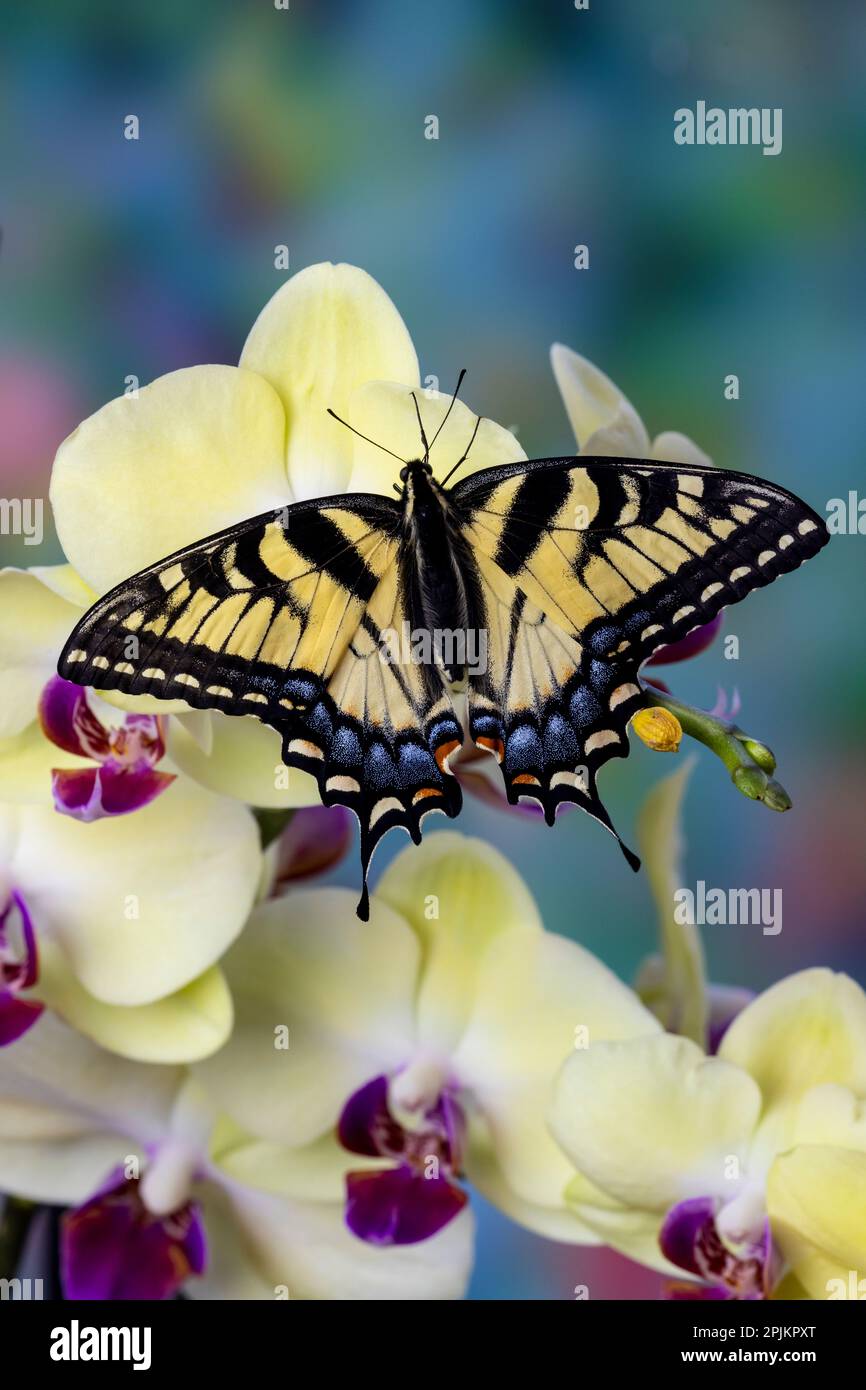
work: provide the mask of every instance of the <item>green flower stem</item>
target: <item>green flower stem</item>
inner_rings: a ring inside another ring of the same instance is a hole
[[[645,691],[651,705],[663,708],[676,717],[686,734],[702,743],[718,756],[730,772],[733,783],[741,793],[751,799],[761,801],[774,811],[787,811],[793,804],[787,792],[771,774],[775,771],[776,761],[770,749],[734,724],[721,720],[647,684]]]

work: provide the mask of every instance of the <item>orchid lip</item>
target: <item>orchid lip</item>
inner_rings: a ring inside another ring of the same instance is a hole
[[[198,1203],[188,1200],[172,1212],[156,1215],[146,1207],[138,1178],[127,1178],[120,1169],[115,1171],[97,1193],[63,1219],[61,1242],[61,1265],[64,1293],[67,1299],[100,1300],[162,1300],[173,1296],[190,1276],[203,1274],[206,1264],[206,1239]]]
[[[54,805],[57,811],[84,822],[132,812],[148,804],[174,781],[174,775],[157,771],[155,766],[165,754],[165,743],[161,716],[127,714],[121,724],[110,728],[104,725],[90,706],[85,689],[56,676],[45,685],[39,705],[40,724],[47,738],[58,747],[75,756],[92,760],[97,765],[87,768],[53,769],[51,774]]]
[[[429,1238],[460,1213],[468,1200],[465,1192],[454,1179],[459,1175],[466,1122],[461,1107],[446,1084],[431,1099],[430,1092],[445,1074],[431,1059],[422,1058],[392,1079],[382,1074],[364,1085],[346,1102],[338,1126],[338,1136],[345,1149],[366,1156],[391,1160],[391,1167],[347,1173],[346,1223],[351,1231],[366,1242],[379,1245],[410,1244]],[[405,1093],[401,1100],[419,1099],[418,1108],[411,1111],[412,1128],[406,1127],[394,1113],[393,1092],[399,1095],[401,1075],[404,1080]]]
[[[762,1210],[758,1213],[754,1194],[745,1191],[728,1203],[711,1196],[687,1199],[677,1204],[667,1213],[659,1235],[660,1249],[667,1259],[694,1276],[715,1293],[701,1295],[748,1301],[766,1299],[777,1281],[779,1265],[768,1221]],[[742,1217],[749,1215],[748,1230],[742,1229]],[[683,1297],[682,1293],[674,1292],[673,1297]]]
[[[44,1010],[44,1005],[33,1000],[19,998],[21,991],[32,988],[38,981],[38,952],[33,922],[23,897],[13,890],[7,906],[0,916],[0,1046],[14,1042],[34,1025]],[[17,910],[20,921],[20,950],[16,948],[9,939],[7,925],[13,907]]]

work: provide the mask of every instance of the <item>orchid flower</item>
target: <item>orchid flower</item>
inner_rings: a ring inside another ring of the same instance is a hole
[[[0,1055],[0,1187],[32,1200],[69,1206],[62,1220],[60,1262],[64,1294],[69,1299],[105,1300],[164,1299],[180,1291],[197,1299],[441,1299],[461,1296],[471,1264],[472,1224],[468,1216],[440,1236],[410,1249],[376,1251],[344,1229],[339,1204],[318,1199],[308,1172],[286,1169],[285,1180],[294,1195],[278,1197],[255,1191],[227,1176],[213,1161],[210,1148],[221,1125],[186,1068],[133,1063],[111,1055],[51,1016]]]
[[[567,1060],[558,1079],[551,1114],[552,1131],[578,1171],[566,1192],[583,1219],[615,1246],[654,1266],[693,1277],[692,1296],[752,1299],[783,1297],[828,1298],[836,1280],[866,1269],[866,993],[849,977],[818,968],[800,972],[778,983],[747,1005],[730,1024],[713,1058],[690,1040],[668,1034],[612,1042],[599,1040]],[[631,1236],[622,1239],[631,1214]]]
[[[27,779],[19,769],[21,801],[0,803],[0,969],[5,986],[0,991],[0,1036],[6,1021],[44,1006],[108,1049],[146,1061],[184,1061],[206,1055],[224,1041],[231,1027],[231,1000],[217,961],[242,929],[260,887],[264,867],[256,823],[248,809],[179,777],[163,794],[131,815],[109,816],[87,824],[38,803],[32,788],[33,767]]]
[[[175,774],[156,770],[156,765],[164,755],[163,720],[158,716],[143,714],[127,714],[118,725],[105,725],[93,708],[86,690],[56,676],[45,687],[39,703],[39,720],[45,736],[59,748],[78,757],[93,760],[96,766],[70,769],[52,769],[52,788],[56,810],[80,820],[87,821],[127,813],[149,803],[175,781]]]
[[[251,1185],[281,1191],[287,1164],[308,1164],[330,1200],[345,1203],[347,1227],[372,1245],[403,1245],[427,1239],[465,1216],[467,1181],[528,1227],[563,1240],[596,1240],[562,1200],[570,1166],[549,1135],[546,1123],[552,1082],[564,1055],[587,1038],[622,1038],[661,1032],[660,1025],[625,985],[579,945],[545,931],[527,887],[501,854],[481,842],[444,830],[398,856],[377,885],[369,924],[358,922],[351,893],[339,889],[299,890],[257,907],[245,932],[224,960],[237,1015],[227,1046],[193,1069],[215,1107],[227,1115],[238,1131],[221,1153],[226,1170]],[[331,1152],[336,1134],[344,1160],[340,1166],[320,1158]]]

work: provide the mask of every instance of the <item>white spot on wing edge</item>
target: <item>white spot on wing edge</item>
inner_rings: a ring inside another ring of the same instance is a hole
[[[324,760],[324,754],[321,748],[307,740],[296,739],[291,741],[288,746],[288,751],[296,753],[300,756]]]
[[[609,709],[613,709],[626,700],[641,693],[639,686],[633,683],[624,683],[615,688],[611,695],[609,702]]]
[[[585,751],[587,754],[592,752],[611,743],[617,743],[620,741],[619,736],[614,730],[607,729],[598,731],[590,736],[586,741],[585,746]]]

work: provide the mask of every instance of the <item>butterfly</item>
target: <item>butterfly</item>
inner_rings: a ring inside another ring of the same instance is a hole
[[[358,916],[369,918],[367,872],[374,848],[388,830],[401,825],[418,844],[424,817],[435,810],[453,818],[461,809],[461,788],[449,764],[468,738],[499,762],[509,803],[528,797],[540,804],[549,825],[563,802],[576,804],[613,833],[633,868],[640,863],[621,841],[597,792],[597,772],[609,759],[628,755],[627,725],[646,698],[637,672],[647,657],[816,553],[829,539],[824,521],[790,492],[744,473],[631,458],[567,457],[526,460],[479,471],[450,486],[450,479],[468,458],[480,419],[464,453],[440,482],[432,472],[429,441],[414,396],[420,434],[419,458],[399,461],[398,497],[361,493],[298,502],[238,523],[170,555],[117,586],[85,613],[58,660],[59,675],[80,684],[185,701],[191,706],[258,718],[280,732],[283,763],[314,775],[323,804],[348,806],[359,819],[363,884]]]

